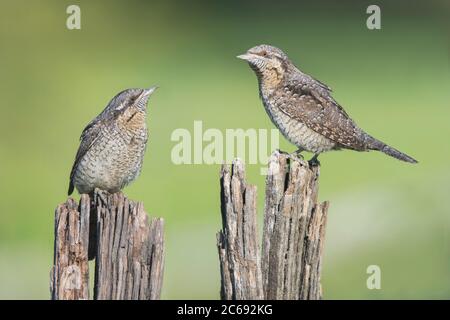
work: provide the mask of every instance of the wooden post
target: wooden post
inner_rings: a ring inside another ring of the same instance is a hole
[[[51,285],[52,299],[88,299],[89,284],[88,251],[95,257],[94,299],[133,299],[140,300],[159,299],[162,285],[164,261],[164,246],[163,219],[154,217],[150,222],[141,202],[136,203],[126,198],[122,192],[111,194],[96,189],[91,199],[88,195],[82,195],[79,207],[74,200],[69,198],[67,202],[57,207],[55,218],[55,243],[54,264],[51,275]],[[96,217],[96,228],[88,227],[92,216]]]
[[[221,299],[322,299],[322,292],[320,282],[321,263],[328,206],[327,202],[318,204],[318,188],[319,166],[310,166],[306,161],[275,151],[269,161],[266,188],[264,222],[261,259],[259,255],[256,221],[256,188],[246,185],[244,168],[240,161],[234,161],[230,170],[225,164],[221,172],[221,196],[223,229],[218,235],[218,245],[222,279],[221,284]],[[245,250],[241,250],[236,244],[244,244]],[[233,224],[228,221],[238,221]]]
[[[326,217],[329,203],[318,204],[319,166],[311,166],[304,160],[293,160],[286,155],[276,152],[270,157],[266,185],[266,191],[263,242],[263,254],[262,263],[264,292],[267,299],[321,299],[322,295],[320,281],[321,261],[325,231]]]
[[[79,207],[76,201],[70,198],[64,203],[59,205],[55,211],[55,221],[54,260],[50,278],[51,299],[55,300],[76,300],[89,298],[89,278],[88,255],[89,227],[89,199],[88,195],[82,195]]]
[[[163,222],[162,218],[154,219],[149,222],[141,202],[135,203],[124,197],[123,193],[110,194],[100,191],[95,194],[95,201],[97,216],[97,248],[94,295],[94,299],[135,300],[142,300],[159,299],[162,285],[164,256],[163,241]]]
[[[221,271],[221,298],[229,300],[232,299],[263,299],[262,282],[260,264],[260,254],[257,236],[256,211],[256,187],[246,183],[243,163],[238,159],[233,162],[231,172],[227,165],[222,166],[221,177],[221,206],[223,230],[217,234],[217,239]]]

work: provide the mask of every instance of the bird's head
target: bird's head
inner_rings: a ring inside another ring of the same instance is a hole
[[[112,99],[108,105],[107,109],[115,114],[119,114],[123,113],[128,109],[133,108],[137,110],[145,112],[149,98],[158,87],[154,86],[147,89],[143,89],[137,88],[127,89],[119,93]]]
[[[248,62],[250,66],[255,72],[259,77],[271,79],[275,82],[277,79],[281,80],[284,75],[288,70],[291,64],[286,54],[281,50],[275,47],[268,45],[259,45],[250,49],[244,54],[237,56],[239,58],[244,60]]]

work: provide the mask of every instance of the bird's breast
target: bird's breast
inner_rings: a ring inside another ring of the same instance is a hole
[[[147,127],[142,127],[135,130],[121,130],[119,126],[104,127],[94,143],[81,160],[75,173],[74,181],[78,190],[93,190],[95,187],[113,192],[116,192],[135,179],[140,174],[147,141]]]

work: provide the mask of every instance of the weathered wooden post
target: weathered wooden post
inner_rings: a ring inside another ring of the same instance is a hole
[[[50,277],[50,282],[51,298],[54,300],[77,300],[89,298],[89,277],[88,254],[89,230],[89,205],[90,203],[88,195],[82,195],[79,206],[74,199],[69,198],[66,203],[61,204],[56,208],[55,215],[55,220],[54,259]]]
[[[51,274],[51,287],[52,299],[89,299],[89,283],[88,250],[95,258],[94,299],[135,299],[140,300],[159,299],[162,285],[164,262],[164,224],[162,218],[153,218],[149,220],[141,202],[136,203],[126,198],[123,193],[108,194],[107,192],[96,190],[92,198],[82,194],[79,205],[72,199],[57,207],[55,214],[55,240],[54,263]],[[93,215],[96,221],[96,228],[89,228],[89,222]]]
[[[222,166],[221,177],[221,201],[222,221],[223,229],[217,235],[217,239],[219,254],[221,273],[221,298],[229,300],[234,299],[244,300],[247,299],[263,299],[261,267],[260,269],[260,253],[257,234],[256,211],[256,186],[246,184],[244,167],[241,161],[237,159],[233,163],[231,170],[226,165]]]
[[[235,160],[230,168],[224,164],[221,173],[221,197],[223,228],[218,235],[218,244],[221,272],[221,299],[322,299],[320,276],[328,203],[318,203],[318,187],[319,167],[309,165],[306,161],[275,151],[269,161],[268,174],[266,180],[266,191],[262,248],[262,254],[259,249],[256,222],[256,190],[254,186],[246,185],[244,167],[239,160]]]

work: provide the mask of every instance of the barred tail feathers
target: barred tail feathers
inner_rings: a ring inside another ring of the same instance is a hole
[[[368,140],[369,149],[374,150],[380,151],[390,156],[402,161],[410,163],[418,163],[418,161],[404,153],[372,137],[371,136]]]

